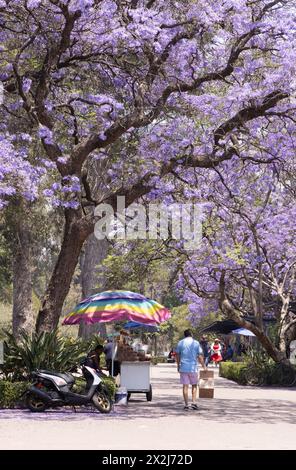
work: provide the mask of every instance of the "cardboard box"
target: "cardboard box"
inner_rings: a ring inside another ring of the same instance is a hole
[[[214,398],[214,389],[212,388],[199,388],[199,398]]]
[[[210,370],[200,370],[199,377],[199,398],[214,398],[214,371]]]
[[[209,378],[213,379],[214,377],[214,371],[212,370],[200,370],[199,375],[200,379],[211,379]]]

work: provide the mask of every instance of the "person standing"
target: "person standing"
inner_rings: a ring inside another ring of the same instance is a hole
[[[94,349],[89,352],[86,358],[83,362],[84,366],[86,366],[96,370],[100,375],[108,377],[107,376],[103,371],[103,369],[101,366],[101,356],[104,350],[104,349],[103,345],[99,344],[97,344],[94,348]],[[85,375],[86,381],[86,391],[88,391],[92,385],[93,383],[93,378],[89,371],[86,371]]]
[[[230,343],[229,343],[227,348],[226,351],[225,356],[224,354],[223,359],[224,361],[231,360],[232,360],[234,351],[233,350],[233,349]]]
[[[188,399],[189,391],[189,385],[192,385],[192,403],[191,408],[197,411],[198,407],[196,403],[197,394],[198,372],[198,360],[204,368],[206,368],[203,357],[203,351],[199,342],[193,339],[191,330],[188,329],[184,331],[184,339],[179,342],[176,349],[176,356],[178,372],[180,373],[180,382],[183,386],[184,410],[188,411],[189,409]]]
[[[222,350],[221,346],[220,341],[217,337],[212,344],[211,349],[211,362],[212,360],[217,368],[219,362],[222,361]]]
[[[202,348],[203,352],[204,359],[205,363],[206,368],[207,367],[210,359],[210,353],[211,349],[206,336],[204,334],[201,338],[200,344]]]
[[[104,347],[104,351],[106,359],[106,363],[107,369],[109,373],[109,376],[112,376],[112,357],[113,359],[113,377],[116,377],[120,372],[120,365],[119,361],[114,358],[113,358],[115,347],[114,343],[112,339],[108,339],[107,342]]]

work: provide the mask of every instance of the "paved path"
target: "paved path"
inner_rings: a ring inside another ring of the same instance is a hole
[[[221,378],[216,378],[215,399],[200,399],[200,411],[184,412],[181,396],[181,391],[175,366],[169,363],[152,367],[153,401],[149,403],[145,401],[144,395],[133,395],[128,407],[117,407],[111,415],[105,415],[90,412],[52,411],[36,415],[26,411],[0,411],[0,449],[162,449],[296,449],[296,389],[264,388],[241,387],[234,383]]]

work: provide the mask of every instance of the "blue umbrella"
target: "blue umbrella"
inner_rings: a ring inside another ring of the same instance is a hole
[[[159,328],[157,326],[149,325],[138,322],[136,322],[130,321],[126,323],[123,328],[125,329],[132,330],[141,329],[146,331],[147,332],[151,332],[151,333],[160,331],[159,330]]]
[[[255,334],[250,331],[250,330],[242,328],[239,328],[231,331],[233,332],[231,333],[244,336],[253,336],[254,338]]]

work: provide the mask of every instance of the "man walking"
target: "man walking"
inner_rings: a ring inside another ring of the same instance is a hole
[[[192,385],[192,403],[191,408],[197,411],[198,407],[196,403],[197,394],[198,372],[198,360],[205,369],[205,366],[203,356],[203,351],[198,341],[193,339],[191,330],[184,330],[184,339],[179,342],[176,349],[176,356],[178,371],[180,374],[180,382],[183,386],[183,395],[185,404],[184,406],[184,410],[189,411],[188,396],[189,385]]]

